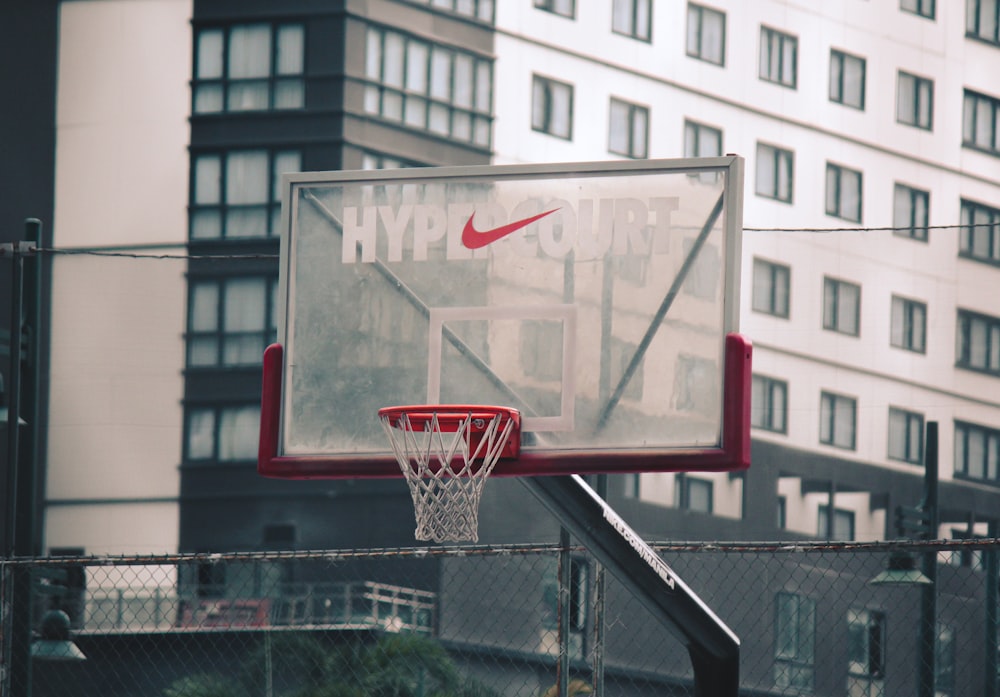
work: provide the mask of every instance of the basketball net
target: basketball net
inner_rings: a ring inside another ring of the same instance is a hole
[[[516,428],[517,419],[506,408],[478,407],[417,406],[384,408],[379,411],[379,417],[412,495],[416,521],[415,538],[424,541],[477,541],[479,505],[485,482]]]

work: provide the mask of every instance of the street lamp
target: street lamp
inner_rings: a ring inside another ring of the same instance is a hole
[[[32,643],[31,655],[34,660],[57,661],[79,661],[86,660],[86,656],[70,638],[70,617],[62,610],[50,610],[44,615],[40,625],[39,638]]]

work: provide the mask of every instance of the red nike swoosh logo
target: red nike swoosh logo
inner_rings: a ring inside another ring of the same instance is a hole
[[[475,229],[473,224],[474,214],[467,220],[462,233],[462,244],[469,249],[476,249],[484,247],[558,210],[557,208],[489,230],[480,231]]]

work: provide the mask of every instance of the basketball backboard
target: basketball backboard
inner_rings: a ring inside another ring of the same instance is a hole
[[[265,355],[259,469],[266,476],[296,478],[401,477],[377,417],[379,408],[404,404],[480,404],[513,407],[521,413],[520,455],[499,461],[492,476],[574,473],[743,469],[749,465],[750,344],[738,335],[743,175],[742,157],[290,174],[284,178],[278,341]]]

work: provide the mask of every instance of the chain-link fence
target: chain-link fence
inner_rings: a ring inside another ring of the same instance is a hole
[[[557,695],[690,695],[693,679],[688,652],[663,624],[580,547],[534,546],[412,548],[387,550],[98,558],[52,558],[1,562],[6,593],[32,587],[31,623],[34,637],[30,674],[18,669],[31,637],[17,622],[19,597],[3,613],[4,656],[13,694],[25,694],[19,682],[31,678],[32,695],[80,695],[164,697],[553,697]],[[741,639],[741,695],[996,695],[997,651],[997,539],[947,542],[752,544],[712,543],[654,545],[670,566]],[[86,660],[49,660],[62,639],[52,611],[63,610],[69,618],[69,636]],[[893,574],[908,574],[908,584],[872,584],[892,557],[894,568],[907,558],[930,579],[897,568]]]

